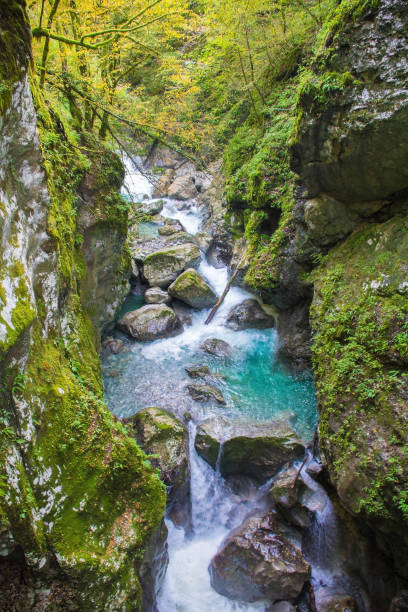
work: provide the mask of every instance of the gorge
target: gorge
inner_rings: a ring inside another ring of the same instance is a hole
[[[24,0],[0,0],[0,341],[1,405],[0,460],[0,610],[142,610],[154,612],[223,610],[396,612],[408,609],[407,370],[408,346],[408,58],[408,7],[403,0],[351,0],[312,2],[235,3],[243,44],[235,57],[244,93],[238,100],[221,52],[227,35],[210,38],[217,21],[230,27],[226,3],[137,2],[135,17],[120,1],[112,3],[112,25],[96,34],[93,60],[86,64],[79,4],[71,1],[26,4]],[[147,38],[138,43],[126,34],[128,47],[105,57],[105,36],[126,31],[151,11]],[[176,107],[164,107],[171,70],[179,71],[185,95],[178,90]],[[90,4],[85,27],[107,21],[109,2]],[[155,40],[169,39],[174,56],[146,51]],[[232,277],[232,285],[209,325],[206,319]],[[110,95],[90,76],[97,60]],[[277,51],[266,35],[268,22],[280,43]],[[198,146],[189,119],[205,134]],[[164,26],[171,10],[186,17]],[[124,61],[118,84],[111,84],[118,63]],[[253,45],[264,32],[258,56]],[[146,58],[131,55],[136,44]],[[158,117],[153,131],[149,107]]]

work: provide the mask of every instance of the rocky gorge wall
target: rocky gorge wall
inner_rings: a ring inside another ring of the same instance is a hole
[[[269,250],[264,249],[244,267],[246,281],[280,312],[279,329],[282,343],[281,352],[297,366],[304,367],[312,355],[318,396],[320,447],[330,478],[344,507],[354,516],[374,529],[379,546],[394,560],[396,574],[407,579],[408,532],[407,491],[408,449],[407,445],[408,267],[407,171],[408,153],[408,66],[406,54],[408,43],[408,6],[403,0],[342,0],[323,25],[312,54],[300,71],[295,116],[290,138],[291,168],[294,172],[293,203],[283,210]]]
[[[407,441],[408,271],[407,165],[408,157],[408,95],[407,84],[408,6],[399,0],[383,0],[379,2],[355,3],[354,14],[339,11],[317,53],[310,77],[300,94],[300,114],[293,150],[293,164],[306,191],[301,220],[294,240],[302,245],[302,253],[322,255],[322,263],[313,271],[314,295],[311,310],[313,337],[313,356],[319,405],[320,444],[339,497],[348,510],[366,520],[374,527],[381,547],[395,559],[397,573],[407,578],[408,531],[407,494]],[[329,77],[344,84],[325,99],[323,82]],[[319,78],[315,71],[326,70]]]
[[[100,333],[113,318],[125,292],[130,263],[126,252],[127,212],[119,193],[124,171],[117,157],[87,136],[74,134],[59,115],[46,104],[31,72],[31,41],[24,0],[0,1],[0,260],[0,370],[1,374],[0,433],[0,609],[117,610],[140,609],[141,591],[138,574],[146,543],[162,518],[166,494],[157,474],[135,442],[128,437],[123,427],[115,422],[103,402],[98,346]]]

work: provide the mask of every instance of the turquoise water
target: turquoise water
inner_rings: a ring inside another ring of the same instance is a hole
[[[222,328],[222,336],[232,347],[232,358],[219,358],[209,355],[199,348],[205,337],[213,337],[211,333],[204,335],[196,332],[201,329],[198,323],[178,337],[144,344],[126,340],[126,351],[117,355],[104,355],[103,362],[106,399],[111,410],[120,418],[129,417],[143,408],[154,405],[171,411],[181,418],[188,411],[197,423],[208,416],[222,415],[241,420],[262,421],[283,419],[291,424],[305,440],[311,440],[316,424],[316,403],[313,380],[310,374],[292,374],[275,361],[276,332],[272,330],[261,331],[251,330],[236,332]],[[193,401],[186,388],[192,381],[200,384],[200,380],[191,381],[185,370],[186,365],[208,365],[212,373],[224,375],[225,381],[215,378],[208,381],[220,388],[226,401],[226,407],[214,404],[200,404]],[[121,375],[110,376],[112,371]],[[221,336],[219,325],[217,337]]]
[[[141,238],[150,239],[158,236],[159,235],[158,231],[159,227],[159,224],[152,222],[145,222],[147,223],[142,223],[138,224],[138,234],[139,238]]]
[[[124,316],[128,312],[138,309],[145,304],[143,295],[136,293],[131,292],[126,298],[123,304],[120,312],[117,318],[118,320]]]

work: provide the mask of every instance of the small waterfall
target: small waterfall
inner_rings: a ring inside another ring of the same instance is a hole
[[[248,421],[270,421],[280,414],[295,414],[299,432],[307,437],[315,430],[316,407],[313,383],[311,379],[292,376],[277,367],[274,357],[277,346],[276,331],[251,329],[240,331],[234,331],[225,327],[224,322],[231,308],[253,295],[238,287],[232,287],[210,325],[204,325],[209,311],[196,311],[192,313],[192,326],[186,326],[180,335],[147,343],[130,342],[122,335],[127,350],[116,355],[107,355],[102,363],[105,373],[105,396],[111,409],[119,418],[128,417],[146,406],[159,406],[172,412],[181,419],[187,411],[193,419],[189,422],[189,453],[191,480],[192,528],[187,532],[167,520],[169,565],[158,600],[158,612],[241,612],[266,611],[269,603],[246,604],[232,601],[218,594],[211,587],[208,566],[227,534],[241,523],[247,514],[257,508],[265,507],[265,499],[270,483],[258,489],[254,486],[240,496],[224,481],[218,470],[214,471],[195,451],[194,443],[198,424],[208,417],[217,416]],[[226,401],[226,406],[221,407],[212,404],[200,405],[194,402],[186,391],[186,385],[191,382],[186,373],[184,366],[206,364],[215,375],[222,375],[214,380],[220,385]],[[195,201],[178,203],[164,198],[162,216],[179,220],[190,235],[199,232],[203,221]],[[151,197],[153,185],[129,160],[125,159],[126,170],[125,191],[136,202]],[[228,281],[228,267],[216,268],[207,262],[204,253],[198,270],[220,296]],[[233,359],[220,359],[209,355],[200,350],[201,345],[207,338],[219,338],[229,343],[233,354]]]
[[[169,520],[167,524],[169,530],[168,547],[170,560],[164,584],[158,599],[159,612],[223,612],[250,612],[254,611],[265,612],[268,604],[261,602],[254,604],[246,604],[232,601],[216,593],[211,587],[208,566],[223,540],[233,527],[237,527],[249,512],[260,505],[265,494],[264,487],[259,490],[259,494],[252,499],[240,504],[238,499],[221,476],[199,457],[194,448],[194,444],[197,428],[194,422],[189,422],[189,452],[190,464],[193,536],[186,536],[184,530],[176,527]]]

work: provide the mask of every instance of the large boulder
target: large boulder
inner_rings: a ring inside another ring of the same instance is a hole
[[[144,298],[147,304],[168,304],[171,300],[171,298],[167,292],[162,290],[158,287],[152,287],[145,292]]]
[[[143,270],[143,274],[150,286],[157,286],[163,288],[167,288],[179,275],[184,270],[198,264],[201,259],[200,251],[197,245],[190,243],[186,243],[171,248],[153,253],[144,259]]]
[[[211,355],[219,357],[231,357],[231,349],[230,345],[226,342],[220,339],[214,338],[209,338],[203,342],[203,343],[200,347],[203,351]]]
[[[219,468],[222,476],[241,475],[249,476],[263,483],[272,477],[288,462],[301,458],[304,454],[305,448],[294,431],[281,422],[272,422],[260,424],[227,421],[218,417],[206,419],[198,428],[195,443],[195,447],[199,455],[204,459],[215,469],[221,446],[222,450]]]
[[[216,591],[231,599],[250,602],[267,599],[273,601],[279,599],[293,601],[299,596],[306,581],[311,577],[311,567],[305,560],[300,550],[292,543],[296,539],[296,533],[282,526],[272,512],[263,517],[255,516],[250,517],[237,529],[227,536],[216,556],[212,559],[210,567],[211,584]]]
[[[178,230],[168,235],[164,234],[155,233],[150,236],[140,236],[138,230],[135,234],[131,233],[131,254],[135,261],[142,264],[148,256],[158,252],[165,251],[182,245],[189,244],[199,248],[198,242],[194,236],[182,230],[176,225],[174,227]],[[165,223],[165,218],[158,218],[156,223],[159,231],[161,224]],[[173,227],[172,224],[166,221],[166,225]],[[155,216],[152,220],[157,218]]]
[[[287,523],[300,528],[310,527],[313,514],[317,512],[322,512],[328,502],[327,495],[322,487],[315,483],[309,478],[303,479],[303,470],[300,474],[295,466],[290,466],[283,470],[274,478],[271,488],[269,492],[269,496]]]
[[[245,300],[233,308],[229,313],[226,320],[226,326],[235,330],[241,330],[253,328],[260,329],[265,329],[275,327],[275,322],[274,317],[266,313],[259,304],[257,300],[249,298]]]
[[[170,219],[166,219],[165,224],[157,229],[160,236],[172,236],[180,232],[185,232],[185,229],[181,223],[177,220]]]
[[[170,413],[157,407],[150,407],[142,410],[127,420],[138,443],[145,452],[151,456],[150,460],[153,466],[160,470],[161,477],[167,487],[169,511],[176,520],[181,518],[180,507],[184,508],[185,513],[188,513],[190,500],[189,485],[190,474],[188,456],[188,434],[187,427]]]
[[[113,354],[117,354],[123,351],[125,347],[125,345],[123,341],[119,339],[116,339],[110,336],[107,336],[102,343],[102,347],[109,352]]]
[[[173,183],[175,175],[174,170],[169,168],[165,172],[159,179],[154,189],[153,193],[153,197],[167,197],[169,187]]]
[[[187,386],[189,393],[194,400],[198,402],[207,402],[214,401],[218,404],[225,405],[226,403],[222,393],[218,388],[213,385],[207,384],[195,384],[195,383]]]
[[[181,175],[183,176],[178,176],[168,188],[167,193],[168,197],[178,200],[184,201],[194,199],[198,194],[194,181],[192,177],[187,175]]]
[[[170,286],[168,290],[170,295],[184,302],[192,307],[201,309],[213,307],[217,301],[217,296],[210,286],[196,270],[190,268],[181,274]]]
[[[173,335],[181,331],[182,327],[178,318],[172,309],[165,305],[158,304],[156,305],[147,305],[137,310],[126,313],[123,318],[119,320],[117,324],[118,328],[139,341],[149,341]]]
[[[163,208],[164,204],[163,200],[147,200],[142,203],[138,204],[136,207],[137,212],[149,216],[153,216],[161,212]]]

